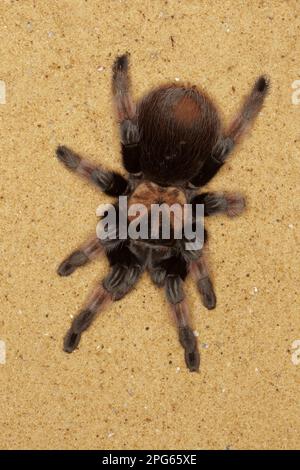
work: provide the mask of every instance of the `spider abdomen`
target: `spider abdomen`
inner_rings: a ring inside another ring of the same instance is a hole
[[[220,136],[221,126],[217,110],[209,98],[195,87],[186,87],[172,84],[154,89],[142,99],[138,105],[138,123],[140,131],[141,161],[142,171],[147,178],[160,184],[181,184],[191,179],[198,173],[207,157],[211,154],[212,150]]]

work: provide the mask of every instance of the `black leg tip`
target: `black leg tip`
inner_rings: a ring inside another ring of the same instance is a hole
[[[200,355],[197,349],[193,350],[195,351],[190,352],[186,351],[185,354],[185,361],[188,368],[190,372],[199,372],[200,364]]]
[[[82,334],[76,333],[71,329],[67,332],[67,333],[64,339],[63,348],[64,352],[68,353],[72,353],[77,347],[80,341],[81,335]]]
[[[214,295],[214,298],[208,299],[204,305],[208,310],[212,310],[216,308],[216,298]]]
[[[215,309],[216,305],[216,296],[211,282],[209,278],[205,278],[201,280],[200,280],[198,284],[198,288],[201,296],[203,305],[209,310]]]
[[[255,84],[255,87],[258,92],[264,94],[266,94],[270,86],[270,81],[268,77],[264,75],[261,75],[257,80]]]
[[[65,146],[58,146],[56,150],[56,155],[59,160],[65,165],[69,168],[75,170],[78,166],[80,162],[80,158],[69,149]]]
[[[76,267],[76,266],[73,265],[66,261],[65,261],[61,263],[57,270],[57,274],[60,276],[65,277],[70,275],[75,271]]]
[[[76,269],[78,267],[82,266],[88,262],[88,258],[86,254],[82,251],[80,250],[76,250],[66,259],[62,262],[58,268],[57,273],[61,276],[68,276],[73,273]]]
[[[200,364],[200,355],[197,346],[197,342],[194,334],[191,328],[186,326],[179,328],[179,339],[180,343],[184,349],[185,353],[185,361],[188,368],[191,372],[198,372]]]
[[[113,67],[114,71],[127,71],[128,69],[129,57],[129,53],[127,52],[124,54],[116,57]]]
[[[67,149],[65,146],[58,146],[56,150],[56,154],[59,158],[63,158],[64,155]]]
[[[69,153],[69,149],[65,146],[58,146],[56,150],[56,155],[58,159],[64,163],[68,157]]]

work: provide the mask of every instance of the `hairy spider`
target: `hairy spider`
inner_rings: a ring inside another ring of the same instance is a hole
[[[106,170],[87,161],[65,146],[59,146],[56,153],[59,160],[68,168],[86,178],[110,196],[126,196],[129,204],[142,203],[148,208],[155,202],[170,204],[204,204],[204,216],[223,213],[231,217],[240,214],[245,206],[244,198],[240,194],[227,192],[197,192],[218,172],[241,137],[250,126],[261,109],[269,87],[268,79],[262,75],[257,79],[250,93],[245,99],[239,111],[225,132],[222,128],[217,110],[211,100],[199,88],[177,84],[168,84],[155,88],[135,104],[132,97],[128,69],[128,54],[116,58],[113,67],[112,88],[120,134],[123,164],[128,175],[127,179],[114,171]],[[143,272],[147,269],[155,285],[164,288],[178,330],[179,340],[185,352],[185,362],[190,371],[199,371],[200,358],[195,335],[191,326],[183,284],[190,272],[196,281],[203,305],[209,310],[216,306],[216,298],[206,263],[204,249],[186,251],[184,239],[158,240],[138,240],[128,237],[124,240],[119,238],[103,240],[95,236],[69,255],[59,266],[58,273],[62,276],[70,275],[77,267],[82,266],[99,254],[106,254],[110,264],[110,272],[97,287],[80,312],[74,319],[64,339],[64,350],[71,353],[78,346],[82,332],[86,330],[107,303],[121,299],[131,290]],[[118,220],[115,228],[118,235]],[[119,210],[117,201],[114,206]]]

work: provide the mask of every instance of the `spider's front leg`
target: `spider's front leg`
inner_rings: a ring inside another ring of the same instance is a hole
[[[126,170],[131,174],[137,175],[141,172],[140,161],[139,131],[137,123],[136,105],[135,104],[131,94],[131,86],[128,67],[128,54],[124,54],[116,58],[113,67],[112,88],[114,99],[117,120],[119,124],[122,149],[122,154],[123,164]]]
[[[57,158],[70,170],[87,179],[107,194],[113,196],[119,196],[125,194],[128,186],[128,181],[117,172],[107,170],[95,165],[81,157],[81,156],[65,146],[59,146],[56,151]]]
[[[128,247],[122,246],[107,254],[111,265],[111,269],[109,273],[102,282],[94,291],[84,307],[81,311],[74,319],[71,326],[64,339],[64,350],[69,353],[73,352],[79,344],[82,334],[91,324],[95,318],[109,302],[119,300],[123,297],[130,291],[137,281],[144,269],[144,261],[131,252]]]

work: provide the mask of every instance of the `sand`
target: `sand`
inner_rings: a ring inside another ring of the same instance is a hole
[[[1,288],[0,340],[7,357],[0,362],[0,449],[146,449],[300,449],[299,416],[300,365],[294,348],[300,338],[299,293],[299,241],[300,103],[292,84],[300,78],[300,5],[298,1],[167,1],[25,0],[21,2],[2,0],[0,6],[1,84]],[[96,281],[103,277],[107,269],[106,260],[96,261],[67,278],[56,276],[57,265],[69,252],[94,232],[97,221],[95,211],[98,205],[111,199],[65,170],[54,158],[56,145],[63,143],[110,168],[121,169],[118,136],[113,117],[110,91],[111,65],[116,54],[130,50],[135,94],[139,96],[158,83],[178,79],[202,86],[218,103],[226,124],[259,74],[266,73],[271,77],[272,88],[263,110],[250,133],[208,188],[215,190],[235,190],[243,192],[247,199],[247,212],[234,221],[221,216],[207,221],[210,237],[209,256],[218,302],[215,311],[204,310],[192,280],[187,282],[187,294],[202,355],[201,372],[193,375],[186,370],[182,353],[163,293],[144,276],[131,294],[105,311],[84,336],[78,350],[70,356],[62,352],[62,339],[71,321]]]

